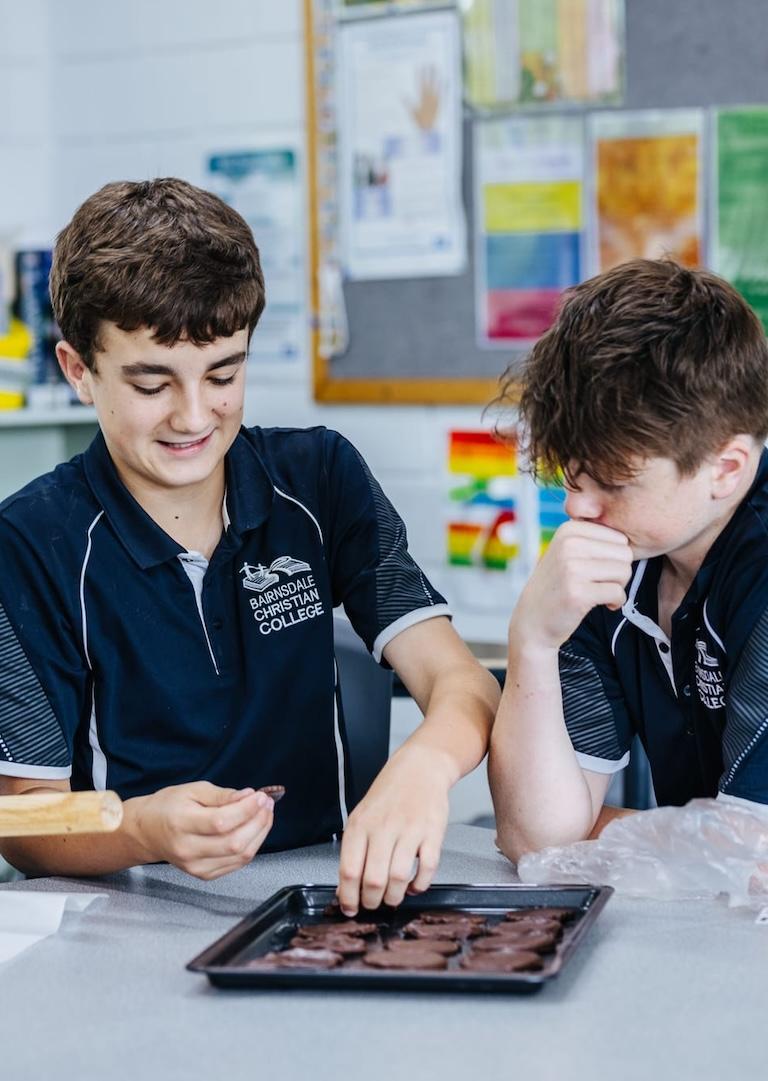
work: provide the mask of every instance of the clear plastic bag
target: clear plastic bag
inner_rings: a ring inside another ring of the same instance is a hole
[[[630,896],[663,900],[685,900],[727,895],[729,905],[762,908],[768,905],[768,807],[723,799],[695,799],[683,807],[662,807],[612,820],[597,840],[550,848],[523,856],[518,863],[520,881],[534,883],[584,881],[612,885],[617,891]]]

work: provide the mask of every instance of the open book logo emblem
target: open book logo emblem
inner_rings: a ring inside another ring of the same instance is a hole
[[[307,563],[289,556],[283,556],[275,559],[268,567],[262,564],[250,565],[246,562],[240,570],[244,577],[242,583],[244,588],[255,592],[260,593],[279,582],[281,574],[291,577],[297,573],[310,571],[312,567]]]

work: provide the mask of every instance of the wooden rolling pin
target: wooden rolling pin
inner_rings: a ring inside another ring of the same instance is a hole
[[[73,833],[102,833],[116,830],[122,821],[123,809],[119,796],[114,791],[84,791],[80,792],[34,792],[11,796],[0,796],[0,837],[59,835]]]

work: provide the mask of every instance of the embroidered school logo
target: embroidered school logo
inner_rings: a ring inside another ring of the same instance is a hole
[[[725,707],[723,675],[719,665],[719,661],[709,653],[707,643],[698,637],[695,642],[696,658],[694,669],[699,698],[708,709],[721,709]]]
[[[246,562],[240,570],[243,588],[257,595],[250,597],[248,602],[261,634],[265,636],[299,624],[323,614],[324,609],[310,564],[289,556],[282,556],[272,561],[269,566],[261,564],[251,565]]]
[[[239,572],[245,576],[242,582],[244,588],[261,593],[279,581],[280,573],[291,576],[303,571],[311,571],[309,563],[287,556],[283,556],[274,560],[269,567],[259,564],[252,566],[246,562]]]

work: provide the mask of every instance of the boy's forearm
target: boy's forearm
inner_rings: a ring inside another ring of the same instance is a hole
[[[441,675],[432,690],[423,721],[395,755],[406,754],[413,750],[430,751],[435,762],[444,764],[446,780],[449,786],[476,767],[487,753],[492,725],[500,696],[499,685],[489,672],[474,664],[452,672]]]
[[[23,874],[36,875],[86,876],[108,874],[153,861],[151,856],[139,842],[136,831],[136,817],[145,796],[125,801],[123,805],[123,822],[117,830],[108,833],[90,834],[71,834],[48,837],[29,837],[7,838],[2,841],[2,856]]]
[[[499,846],[510,859],[516,859],[525,852],[582,839],[589,834],[594,817],[590,791],[577,760],[564,723],[557,649],[527,649],[524,636],[518,632],[510,635],[509,663],[505,687],[492,735],[489,762],[489,777],[495,810]]]

